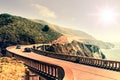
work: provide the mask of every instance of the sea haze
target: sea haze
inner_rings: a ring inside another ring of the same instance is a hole
[[[113,48],[111,49],[102,49],[102,51],[105,55],[107,59],[107,60],[111,60],[120,61],[120,48]]]

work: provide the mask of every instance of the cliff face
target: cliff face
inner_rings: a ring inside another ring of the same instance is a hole
[[[72,43],[61,44],[57,43],[59,44],[54,44],[50,46],[47,46],[46,49],[48,51],[54,52],[60,54],[72,55],[77,56],[94,57],[92,58],[95,58],[104,59],[105,57],[103,53],[101,52],[99,47],[93,45],[85,44],[75,41],[70,42]]]

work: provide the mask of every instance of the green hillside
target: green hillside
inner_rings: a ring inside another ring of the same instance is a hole
[[[80,30],[76,30],[68,28],[63,27],[53,24],[47,22],[42,20],[33,20],[36,22],[43,24],[47,24],[51,26],[51,28],[55,29],[54,30],[63,34],[67,37],[69,38],[70,36],[70,38],[74,37],[77,37],[77,40],[82,39],[97,40],[95,38],[87,33]],[[76,38],[72,39],[74,40]]]
[[[11,45],[18,44],[25,44],[40,43],[48,43],[56,39],[62,35],[63,34],[61,34],[50,28],[50,26],[44,24],[38,23],[28,19],[16,16],[15,16],[8,14],[0,14],[0,43],[1,47],[6,44],[8,45],[9,44],[13,44]]]

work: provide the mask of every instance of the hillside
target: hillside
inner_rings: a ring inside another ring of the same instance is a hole
[[[46,43],[50,43],[55,44],[53,43],[57,44],[56,43],[62,44],[60,43],[65,44],[69,43],[68,44],[75,40],[78,42],[83,41],[81,42],[84,43],[82,44],[90,42],[88,43],[92,45],[96,45],[100,47],[101,47],[101,44],[99,44],[103,42],[98,41],[93,37],[86,33],[78,30],[74,30],[61,27],[51,24],[41,20],[32,20],[24,18],[18,16],[14,16],[9,14],[0,14],[0,48],[2,49],[0,49],[2,53],[5,53],[5,48],[10,45],[23,44],[29,44]],[[90,51],[86,52],[84,52],[84,50],[83,48],[83,52],[79,52],[81,53],[87,53],[87,55],[88,55],[93,54]],[[104,44],[104,41],[102,45],[102,46],[106,46],[106,44],[109,48],[108,44],[110,43]],[[73,45],[73,49],[72,50],[74,49],[76,45]],[[73,55],[77,53],[75,51],[75,53]],[[94,55],[90,56],[92,57]],[[70,46],[65,46],[68,47]],[[75,50],[78,51],[80,50]],[[94,44],[93,42],[94,40]],[[99,54],[98,52],[97,54]]]
[[[114,47],[114,44],[112,44],[108,42],[104,42],[96,39],[92,36],[84,32],[79,30],[75,30],[67,28],[62,27],[52,24],[49,23],[45,21],[41,20],[34,20],[34,21],[45,25],[46,23],[48,25],[56,31],[63,34],[63,35],[67,37],[68,41],[68,42],[72,42],[74,40],[88,44],[95,45],[99,46],[100,48],[109,49]]]
[[[6,57],[2,57],[1,59],[0,57],[0,80],[24,80],[25,74],[25,70],[26,72],[27,67],[25,67],[25,64],[24,66],[23,62],[15,60],[11,58]]]
[[[8,45],[22,44],[26,44],[41,43],[48,43],[53,41],[54,40],[55,40],[61,36],[62,36],[62,34],[54,30],[47,25],[46,25],[39,23],[34,22],[28,19],[16,16],[15,16],[8,14],[0,14],[0,47],[4,47]]]
[[[42,24],[46,24],[50,26],[52,26],[50,27],[54,29],[54,30],[63,34],[68,38],[70,42],[74,40],[75,39],[80,40],[78,39],[83,39],[96,40],[94,37],[82,31],[78,30],[74,30],[69,28],[61,27],[57,25],[52,24],[42,20],[34,20],[34,21]]]

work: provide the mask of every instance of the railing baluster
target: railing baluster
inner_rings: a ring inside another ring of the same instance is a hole
[[[47,74],[47,65],[45,63],[45,71]]]
[[[53,77],[53,67],[51,67],[51,74]]]
[[[50,66],[48,64],[48,74],[50,74]]]
[[[119,68],[118,70],[120,71],[120,62],[118,66]]]
[[[55,76],[56,77],[57,77],[56,74],[56,67],[54,67],[55,71],[54,70],[55,74],[54,72]]]

